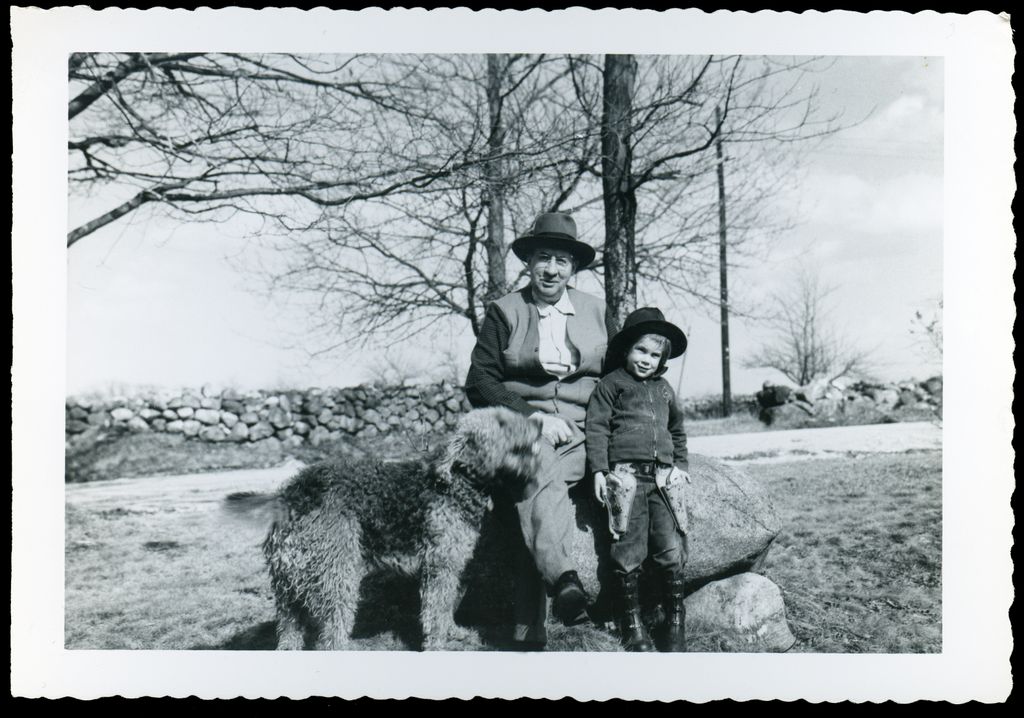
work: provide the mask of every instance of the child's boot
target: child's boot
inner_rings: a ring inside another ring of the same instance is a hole
[[[639,590],[638,585],[639,569],[626,574],[617,574],[618,586],[618,615],[621,641],[626,651],[637,652],[650,652],[655,650],[642,621],[639,599]]]
[[[684,587],[683,577],[674,572],[670,572],[665,575],[666,618],[663,645],[664,652],[686,652]]]

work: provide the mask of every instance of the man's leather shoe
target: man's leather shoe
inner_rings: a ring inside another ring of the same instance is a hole
[[[553,607],[553,615],[565,625],[570,626],[585,622],[588,618],[586,611],[590,598],[578,577],[576,571],[567,571],[560,576],[553,589],[554,600]]]

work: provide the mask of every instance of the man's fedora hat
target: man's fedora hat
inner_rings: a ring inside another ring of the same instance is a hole
[[[661,310],[651,307],[636,309],[625,319],[622,329],[611,338],[608,347],[608,357],[610,362],[616,365],[621,365],[624,355],[634,342],[644,335],[653,334],[665,337],[670,341],[671,346],[668,358],[673,359],[682,355],[687,346],[687,339],[683,331],[673,324],[665,320]]]
[[[596,251],[589,245],[577,239],[576,223],[570,214],[558,212],[540,214],[528,233],[514,241],[511,246],[513,253],[526,263],[538,248],[558,249],[568,252],[575,258],[577,271],[588,267],[595,259]]]

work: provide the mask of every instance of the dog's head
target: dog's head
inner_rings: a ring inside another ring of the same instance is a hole
[[[461,418],[443,456],[437,466],[438,477],[447,484],[458,478],[471,484],[479,490],[488,493],[506,487],[519,487],[537,471],[540,446],[540,428],[538,423],[530,421],[524,416],[505,408],[486,408],[471,411]]]

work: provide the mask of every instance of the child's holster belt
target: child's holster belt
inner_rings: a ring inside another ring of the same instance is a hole
[[[638,483],[654,483],[660,475],[665,485],[673,467],[658,464],[654,462],[629,462],[616,464],[608,475],[606,493],[608,509],[609,529],[614,539],[618,539],[627,532],[634,499]],[[686,509],[684,481],[677,481],[659,488],[659,492],[670,510],[677,530],[683,533],[688,532],[688,515]]]

